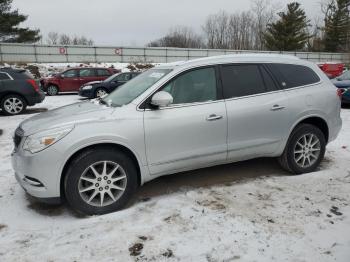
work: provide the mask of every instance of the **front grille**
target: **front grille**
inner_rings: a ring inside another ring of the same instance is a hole
[[[16,148],[17,148],[21,142],[24,134],[23,130],[19,127],[18,127],[15,132],[13,140],[14,140],[15,149]]]

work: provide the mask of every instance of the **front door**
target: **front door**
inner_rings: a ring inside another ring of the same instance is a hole
[[[284,138],[285,134],[289,132],[288,119],[288,99],[284,91],[278,89],[276,82],[268,70],[262,65],[247,64],[235,65],[221,65],[221,74],[223,85],[224,95],[226,99],[226,103],[228,119],[228,158],[235,161],[273,154],[279,149]]]
[[[216,77],[217,71],[215,67],[207,67],[188,71],[176,77],[159,90],[167,91],[173,96],[174,100],[173,104],[165,108],[153,109],[147,109],[144,113],[144,121],[146,148],[147,157],[150,173],[154,175],[159,175],[212,165],[214,163],[225,162],[227,155],[227,146],[226,142],[227,134],[227,121],[225,103],[221,98]]]

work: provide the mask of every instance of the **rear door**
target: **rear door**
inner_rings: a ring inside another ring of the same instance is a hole
[[[80,84],[77,90],[78,91],[80,87],[81,86],[89,82],[96,81],[100,80],[99,79],[97,76],[97,73],[94,68],[84,68],[79,70],[79,76]]]
[[[61,74],[62,78],[60,80],[60,92],[69,92],[76,91],[78,90],[80,86],[80,82],[79,78],[78,71],[77,69],[70,69],[72,70],[68,70]]]
[[[220,66],[224,95],[226,102],[228,121],[228,158],[231,160],[241,160],[261,156],[266,156],[275,152],[279,149],[283,136],[288,130],[287,124],[288,114],[288,100],[283,91],[279,89],[275,80],[265,66],[261,64],[232,64]]]
[[[111,77],[111,74],[109,70],[102,68],[97,68],[96,71],[97,75],[96,76],[96,81],[102,81],[109,77],[110,75]]]

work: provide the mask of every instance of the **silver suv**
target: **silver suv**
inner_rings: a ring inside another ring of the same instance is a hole
[[[326,144],[335,139],[341,129],[340,98],[335,87],[316,65],[293,57],[274,55],[232,55],[200,59],[181,63],[167,64],[151,69],[135,78],[104,98],[97,100],[78,103],[66,106],[37,115],[21,123],[14,135],[15,148],[12,156],[13,166],[17,180],[30,195],[45,201],[54,202],[64,197],[73,209],[86,214],[102,214],[122,209],[139,186],[162,175],[260,157],[278,157],[282,167],[292,174],[300,174],[314,171],[324,157]]]

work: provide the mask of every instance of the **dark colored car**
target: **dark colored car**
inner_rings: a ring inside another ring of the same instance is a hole
[[[342,89],[342,104],[350,104],[350,71],[345,71],[343,74],[336,78],[332,80],[333,83],[337,88]]]
[[[0,68],[0,103],[1,109],[3,114],[8,115],[16,115],[21,113],[25,110],[27,106],[32,106],[43,101],[45,97],[45,93],[41,91],[40,86],[40,82],[34,79],[32,75],[27,71],[23,69]]]
[[[90,82],[83,85],[81,87],[79,90],[79,95],[84,97],[93,98],[101,97],[113,91],[117,88],[136,76],[140,74],[139,72],[130,72],[126,73],[119,73],[112,76],[103,81],[95,82]]]
[[[47,78],[42,78],[41,82],[43,89],[49,96],[56,95],[60,92],[78,92],[80,87],[84,84],[93,81],[101,81],[120,71],[113,68],[99,68],[86,67],[82,68],[71,68],[63,72]]]

